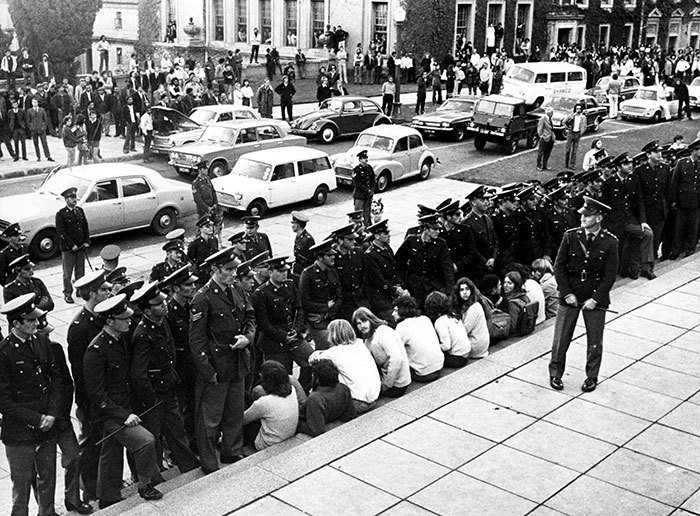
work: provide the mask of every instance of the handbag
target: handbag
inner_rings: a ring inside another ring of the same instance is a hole
[[[491,313],[491,317],[487,320],[487,325],[491,343],[508,337],[511,323],[511,315],[499,309],[494,308]]]

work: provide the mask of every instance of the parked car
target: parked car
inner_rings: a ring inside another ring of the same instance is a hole
[[[283,152],[271,149],[247,153],[236,162],[230,174],[216,178],[212,181],[221,206],[238,211],[244,211],[251,215],[261,216],[269,209],[302,201],[310,200],[316,207],[325,203],[329,192],[337,188],[336,178],[327,153],[309,147],[291,146],[285,148]]]
[[[468,123],[472,120],[474,107],[478,97],[472,96],[459,96],[448,99],[440,106],[434,112],[413,117],[412,121],[410,125],[424,134],[428,134],[444,136],[450,136],[456,141],[462,141],[466,136]]]
[[[539,117],[528,112],[526,103],[524,99],[502,95],[489,95],[480,99],[475,107],[473,119],[469,124],[468,129],[474,136],[474,147],[479,151],[483,150],[487,142],[491,142],[504,145],[509,155],[517,152],[520,139],[526,139],[528,148],[533,148],[537,146],[539,140],[537,132]]]
[[[152,108],[154,132],[152,151],[157,154],[166,154],[174,147],[197,141],[207,126],[213,123],[239,119],[248,120],[260,120],[260,116],[255,110],[246,106],[236,106],[228,104],[218,105],[201,106],[193,109],[188,116],[171,108],[156,106]]]
[[[700,108],[700,77],[696,77],[688,86],[690,100],[689,103],[691,108]]]
[[[562,138],[566,136],[566,128],[563,121],[573,112],[574,108],[579,103],[583,108],[582,113],[586,116],[587,122],[587,131],[597,131],[604,119],[607,118],[608,109],[597,102],[595,98],[589,95],[578,95],[576,96],[559,96],[553,98],[542,107],[532,112],[533,115],[541,116],[544,115],[544,109],[548,106],[553,108],[554,112],[552,116],[553,128],[557,137]]]
[[[600,78],[593,87],[587,90],[586,94],[594,97],[598,103],[603,106],[608,106],[607,89],[612,76],[608,75]],[[633,97],[636,92],[642,85],[640,79],[634,76],[626,76],[617,78],[622,82],[622,85],[618,101],[618,104],[623,101]]]
[[[169,164],[173,166],[179,174],[185,175],[196,172],[197,165],[203,161],[209,162],[209,175],[213,178],[228,174],[238,158],[245,153],[266,149],[306,144],[306,138],[288,134],[288,124],[283,121],[277,121],[269,119],[261,120],[241,120],[218,123],[208,126],[197,141],[191,144],[176,147],[169,152],[170,159]]]
[[[662,86],[649,86],[640,88],[632,99],[622,102],[620,106],[620,115],[623,120],[630,118],[650,120],[654,122],[658,122],[662,120],[670,120],[678,115],[679,102],[672,88],[666,88]]]
[[[351,186],[353,182],[352,173],[354,168],[358,163],[357,154],[363,150],[368,150],[369,164],[373,167],[376,177],[376,192],[384,192],[391,183],[410,177],[417,176],[422,180],[428,179],[433,166],[438,162],[435,156],[425,144],[421,134],[413,128],[396,125],[383,125],[364,130],[358,137],[353,147],[345,153],[337,154],[331,157],[338,183]]]
[[[78,203],[85,212],[92,237],[150,226],[157,234],[165,234],[175,228],[178,218],[184,218],[197,213],[189,184],[163,178],[158,172],[142,166],[128,163],[105,163],[74,167],[70,169],[54,169],[35,192],[4,197],[0,206],[0,228],[4,228],[12,222],[18,222],[25,234],[31,256],[40,260],[49,259],[59,253],[59,244],[55,224],[55,214],[66,204],[60,193],[70,187],[76,187]]]
[[[341,96],[329,98],[322,102],[318,109],[294,120],[291,124],[291,133],[309,138],[318,138],[325,143],[332,143],[337,137],[356,134],[370,127],[383,124],[391,124],[391,119],[384,114],[380,106],[374,101],[364,97]]]

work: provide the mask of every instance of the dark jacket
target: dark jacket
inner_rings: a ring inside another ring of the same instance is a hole
[[[604,182],[602,188],[602,202],[608,205],[612,210],[603,221],[603,226],[617,236],[621,235],[627,223],[646,223],[645,205],[639,178],[633,174],[622,180],[616,172]]]
[[[353,170],[352,174],[354,187],[353,198],[367,200],[373,197],[376,179],[374,171],[371,165],[367,164],[358,164]]]
[[[382,247],[373,242],[363,254],[363,268],[366,276],[365,287],[365,295],[371,309],[375,314],[392,309],[398,283],[395,270],[394,254],[390,246]]]
[[[27,125],[26,112],[22,109],[18,109],[17,112],[11,110],[8,112],[9,128],[11,132],[22,130],[23,131],[27,131]]]
[[[269,281],[260,286],[254,293],[252,297],[259,333],[259,339],[257,344],[265,354],[286,353],[291,349],[287,339],[289,332],[296,331],[299,335],[303,330],[303,321],[301,301],[296,287],[293,281],[288,280],[278,287]]]
[[[275,91],[281,98],[281,102],[286,102],[291,103],[292,99],[296,92],[296,90],[293,84],[289,83],[286,85],[283,83],[281,83],[275,87]]]
[[[90,344],[102,330],[103,326],[103,319],[84,307],[73,320],[68,328],[66,340],[68,345],[68,356],[75,385],[75,401],[78,408],[84,411],[89,411],[89,407],[88,400],[85,388],[84,369],[83,363],[86,350]]]
[[[246,236],[246,240],[244,256],[246,260],[249,260],[263,252],[267,251],[270,257],[273,255],[270,240],[267,234],[259,232],[252,236]]]
[[[647,222],[653,227],[663,222],[666,218],[668,214],[671,183],[671,172],[669,166],[663,162],[653,166],[647,161],[636,168],[634,173],[640,181],[643,197]]]
[[[82,208],[77,206],[72,210],[66,206],[58,211],[56,215],[56,228],[60,242],[61,251],[71,251],[74,245],[79,247],[84,243],[90,244],[90,237],[88,223]]]
[[[299,288],[302,306],[307,319],[313,324],[325,324],[334,318],[339,308],[342,297],[340,282],[337,272],[334,267],[323,269],[315,263],[304,269],[301,275]],[[328,301],[335,301],[335,305],[331,308],[328,307]]]
[[[37,109],[31,108],[27,111],[27,128],[33,133],[43,132],[47,131],[49,124],[48,116],[44,108],[38,107]]]
[[[439,238],[427,242],[423,241],[420,235],[412,235],[403,242],[397,251],[395,257],[397,276],[402,284],[418,302],[421,307],[427,295],[434,290],[439,290],[449,295],[454,282],[454,271],[453,264],[445,239]]]
[[[132,341],[131,382],[133,386],[134,398],[140,406],[138,410],[150,408],[157,403],[160,394],[173,392],[179,381],[176,371],[176,352],[171,331],[166,319],[159,325],[144,315],[133,333]]]
[[[17,279],[6,285],[3,291],[3,297],[5,303],[22,295],[30,293],[36,294],[35,301],[36,306],[42,310],[46,311],[50,311],[54,309],[54,302],[46,286],[42,280],[35,277],[30,277],[27,282],[21,281]]]
[[[304,269],[313,263],[314,259],[312,253],[308,250],[315,244],[315,240],[305,228],[303,231],[295,236],[293,251],[294,255],[293,273],[299,276]]]
[[[670,200],[672,204],[676,203],[678,208],[685,209],[695,209],[700,208],[700,162],[694,162],[690,157],[681,159],[677,162],[673,173],[670,194]]]

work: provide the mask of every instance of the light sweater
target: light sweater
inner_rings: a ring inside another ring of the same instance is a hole
[[[243,421],[244,425],[256,420],[261,420],[261,428],[255,439],[255,446],[257,450],[261,450],[290,438],[296,433],[299,416],[299,406],[296,393],[293,388],[291,393],[285,397],[273,395],[265,395],[257,400],[244,412]]]
[[[405,347],[410,367],[420,376],[425,376],[442,369],[444,362],[444,356],[441,350],[439,341],[433,325],[427,316],[410,317],[402,321],[397,324],[396,331]]]
[[[398,334],[390,327],[383,324],[376,329],[371,339],[366,339],[365,344],[372,355],[380,371],[381,383],[382,391],[394,387],[400,388],[411,384],[410,369],[408,359],[405,348]]]
[[[542,288],[538,282],[530,278],[525,281],[523,288],[531,302],[538,302],[539,304],[536,322],[537,326],[546,320],[545,305],[545,297]]]
[[[462,316],[462,323],[468,336],[471,348],[470,358],[483,358],[488,356],[488,350],[490,342],[488,327],[483,307],[480,302],[474,302]]]
[[[545,299],[545,312],[546,318],[551,318],[556,316],[558,307],[558,300],[559,296],[558,287],[555,277],[549,273],[545,273],[539,280]]]
[[[446,315],[442,315],[435,321],[434,326],[440,343],[440,347],[443,352],[453,356],[468,357],[471,351],[471,344],[465,327],[460,320]]]

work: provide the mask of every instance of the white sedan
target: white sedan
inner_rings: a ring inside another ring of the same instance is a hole
[[[688,86],[690,100],[689,103],[691,108],[700,108],[700,77],[696,77]]]
[[[638,89],[633,98],[625,101],[620,104],[620,115],[622,119],[644,119],[656,122],[663,120],[670,120],[678,115],[679,102],[672,88],[665,88],[661,86],[649,86]]]
[[[61,193],[71,187],[77,188],[78,204],[85,212],[92,237],[150,226],[158,234],[165,234],[175,228],[178,218],[188,217],[196,212],[190,185],[164,178],[155,171],[139,165],[124,163],[110,163],[89,165],[65,169],[54,169],[35,192],[5,197],[0,204],[0,229],[14,222],[19,223],[29,245],[30,254],[37,259],[48,259],[59,253],[59,244],[55,224],[55,214],[66,205]]]

